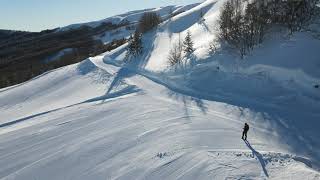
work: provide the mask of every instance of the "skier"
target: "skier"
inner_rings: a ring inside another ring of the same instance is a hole
[[[246,140],[247,138],[247,133],[249,129],[249,126],[246,122],[243,129],[242,138],[242,139]]]

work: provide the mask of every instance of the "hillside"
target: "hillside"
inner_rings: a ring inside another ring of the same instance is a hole
[[[218,20],[221,8],[226,1],[208,0],[200,4],[194,5],[161,23],[158,27],[142,35],[143,53],[129,61],[125,59],[128,42],[112,50],[88,58],[78,63],[52,70],[23,83],[0,90],[0,109],[1,113],[0,126],[0,179],[193,179],[320,179],[320,135],[319,131],[320,105],[320,76],[319,72],[320,42],[318,35],[320,31],[320,21],[318,17],[304,28],[290,35],[282,26],[275,26],[269,29],[264,42],[254,48],[251,52],[241,59],[236,50],[218,40]],[[182,66],[169,67],[168,56],[175,43],[186,36],[188,31],[191,33],[195,50],[192,57]],[[243,141],[241,137],[242,129],[245,122],[249,123],[248,141]],[[107,32],[94,38],[107,42],[114,36]],[[213,39],[217,48],[211,55],[208,50]],[[127,36],[132,31],[124,28],[118,33]],[[88,23],[95,26],[103,21]],[[65,28],[78,28],[77,24]]]
[[[170,16],[174,16],[187,10],[197,5],[197,3],[185,6],[169,6],[129,12],[102,20],[94,22],[77,24],[50,30],[44,30],[40,32],[25,32],[5,30],[0,30],[0,88],[10,86],[24,82],[45,72],[54,69],[79,62],[91,56],[97,55],[106,51],[109,51],[125,43],[130,35],[134,30],[140,17],[147,12],[155,12],[159,14],[164,21]],[[65,50],[72,50],[67,52]]]

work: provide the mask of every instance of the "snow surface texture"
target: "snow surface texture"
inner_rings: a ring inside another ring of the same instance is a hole
[[[221,49],[212,57],[207,56],[207,46],[210,39],[216,38],[215,22],[222,2],[209,0],[161,24],[158,30],[149,33],[144,36],[144,55],[128,64],[123,63],[126,44],[110,52],[84,60],[80,63],[53,70],[24,83],[0,90],[0,179],[167,179],[320,179],[319,166],[320,158],[319,107],[320,91],[313,86],[320,78],[316,58],[320,56],[320,42],[308,31],[300,32],[289,38],[274,35],[244,60],[237,59],[231,50]],[[167,56],[171,46],[180,36],[184,37],[186,30],[190,30],[197,49],[195,53],[196,61],[184,70],[167,71]],[[242,127],[246,121],[250,126],[247,143],[241,139]],[[206,21],[199,21],[199,11],[204,11]]]

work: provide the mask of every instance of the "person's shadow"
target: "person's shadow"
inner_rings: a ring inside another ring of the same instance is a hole
[[[263,171],[266,177],[269,177],[268,173],[266,169],[266,164],[264,158],[263,160],[263,156],[250,145],[249,141],[245,140],[244,141],[249,149],[252,151],[253,156],[256,156],[258,159],[261,165]]]

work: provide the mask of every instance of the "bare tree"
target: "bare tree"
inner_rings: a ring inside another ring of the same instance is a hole
[[[183,53],[182,55],[183,50],[183,46],[181,42],[180,35],[179,33],[179,39],[178,43],[175,43],[169,53],[168,58],[170,66],[173,66],[177,64],[181,64],[183,59]]]
[[[212,40],[211,42],[210,40],[208,51],[209,55],[212,56],[216,53],[217,49],[217,41],[216,40]]]
[[[264,36],[269,25],[278,24],[286,26],[291,34],[295,31],[300,30],[311,18],[319,9],[316,5],[320,0],[270,0],[266,1],[262,0],[255,0],[245,3],[241,0],[228,0],[222,7],[219,19],[220,37],[227,41],[232,46],[239,50],[241,57],[242,57],[252,50],[256,44],[262,43]]]

